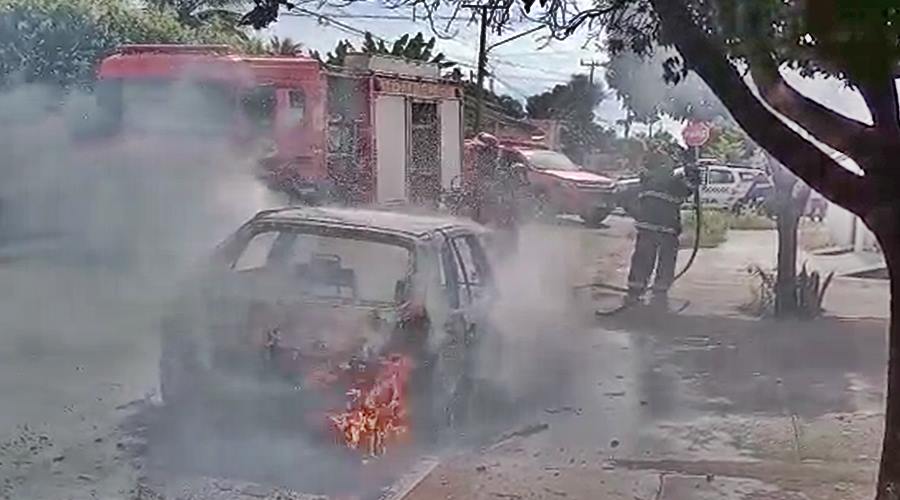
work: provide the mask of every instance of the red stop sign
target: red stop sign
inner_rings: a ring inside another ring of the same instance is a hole
[[[682,132],[683,139],[688,146],[693,147],[700,147],[708,141],[710,137],[710,129],[704,122],[690,121],[685,127]]]

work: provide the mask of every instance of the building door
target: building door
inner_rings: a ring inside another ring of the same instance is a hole
[[[402,96],[384,95],[377,97],[375,103],[375,144],[377,153],[376,162],[376,202],[380,204],[403,203],[407,198],[406,181],[405,176],[406,168],[407,134],[397,131],[402,131],[405,124],[405,100]]]
[[[409,146],[407,152],[407,181],[410,197],[410,201],[414,204],[427,205],[436,204],[440,195],[441,185],[441,129],[437,103],[425,101],[411,101],[409,109]]]

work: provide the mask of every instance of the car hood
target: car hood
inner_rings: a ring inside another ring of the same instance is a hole
[[[612,184],[612,179],[595,173],[584,170],[579,170],[575,171],[571,170],[559,170],[547,169],[540,172],[563,180],[581,183],[600,184]]]

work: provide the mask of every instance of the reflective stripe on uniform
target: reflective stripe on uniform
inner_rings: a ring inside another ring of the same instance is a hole
[[[628,289],[631,291],[642,291],[646,289],[647,285],[647,284],[643,282],[633,281],[629,281],[627,284]]]
[[[665,233],[675,235],[677,235],[677,229],[660,225],[644,222],[636,222],[635,227],[640,230],[648,230],[648,231]]]
[[[649,190],[640,193],[638,197],[641,198],[647,197],[651,197],[663,200],[672,203],[677,204],[681,204],[682,200],[669,194],[663,192],[657,191],[649,191]]]

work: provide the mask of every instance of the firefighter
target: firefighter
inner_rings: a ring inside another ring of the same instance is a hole
[[[635,213],[635,227],[637,231],[628,280],[628,291],[624,307],[641,303],[651,275],[655,273],[652,291],[651,305],[662,310],[668,310],[668,291],[674,279],[681,226],[680,214],[681,206],[692,193],[699,179],[698,169],[693,165],[686,166],[684,176],[673,174],[674,161],[661,144],[651,143],[645,147],[644,170],[642,174]]]
[[[501,148],[498,139],[490,134],[482,132],[477,135],[473,142],[474,149],[473,172],[468,190],[472,211],[472,218],[476,221],[483,224],[487,223],[489,218],[489,197],[492,181],[497,173],[499,165]]]

